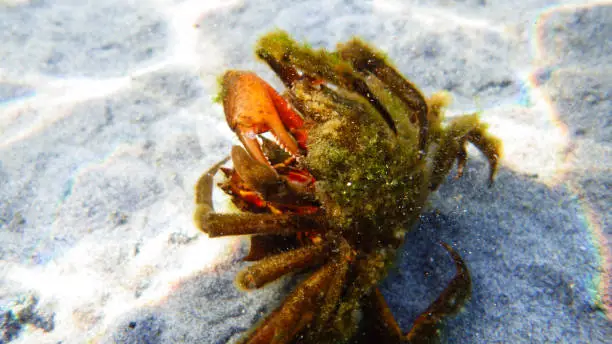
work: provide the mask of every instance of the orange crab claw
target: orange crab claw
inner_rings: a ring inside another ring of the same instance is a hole
[[[231,70],[225,73],[222,82],[224,92],[223,103],[226,119],[230,127],[237,135],[251,156],[263,163],[269,164],[255,136],[270,131],[277,140],[280,146],[293,156],[299,155],[298,143],[305,144],[305,131],[300,129],[303,125],[303,119],[291,109],[288,103],[268,84],[252,72],[238,71]],[[294,138],[289,131],[290,129],[298,138],[298,142]]]

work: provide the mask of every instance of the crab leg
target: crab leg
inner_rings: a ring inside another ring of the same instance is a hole
[[[498,139],[488,134],[484,129],[479,128],[470,132],[466,139],[480,150],[484,154],[488,161],[490,166],[489,181],[489,186],[493,185],[494,180],[497,170],[498,162],[501,155],[501,141]],[[465,164],[465,158],[462,164],[460,159],[458,166],[460,171],[462,171]]]
[[[457,273],[442,293],[424,312],[420,314],[414,322],[412,328],[405,337],[411,344],[426,343],[430,343],[439,338],[439,332],[438,328],[440,323],[444,318],[458,313],[465,303],[471,296],[472,285],[470,275],[466,265],[457,252],[453,250],[451,246],[443,242],[439,243],[446,249],[455,263]]]
[[[199,228],[211,237],[238,235],[261,234],[275,234],[290,235],[305,231],[323,231],[324,226],[322,217],[317,215],[287,214],[221,214],[211,213],[199,220],[201,224]]]
[[[489,186],[492,185],[497,169],[498,160],[501,155],[502,148],[500,140],[488,134],[486,130],[486,125],[481,123],[478,119],[478,115],[474,114],[461,116],[454,119],[450,122],[448,128],[440,139],[439,146],[433,161],[433,173],[430,180],[430,189],[435,190],[441,183],[452,167],[454,160],[458,159],[458,177],[460,177],[466,162],[467,152],[465,146],[466,142],[471,142],[486,156],[490,166],[489,181]]]
[[[409,332],[403,335],[399,326],[395,320],[383,296],[377,288],[368,296],[368,302],[366,307],[365,332],[364,336],[360,338],[362,343],[370,343],[374,339],[381,340],[385,343],[397,343],[426,344],[439,342],[439,333],[438,329],[441,322],[445,317],[456,314],[470,297],[471,293],[471,279],[466,265],[459,255],[447,243],[439,243],[447,250],[455,263],[457,272],[440,296],[423,312],[418,316]]]
[[[333,328],[341,334],[341,340],[346,341],[355,335],[358,329],[359,324],[359,320],[355,315],[357,311],[361,308],[361,301],[365,296],[369,295],[374,288],[377,282],[383,278],[385,273],[385,268],[391,260],[391,256],[387,253],[373,252],[365,256],[360,258],[354,265],[355,276],[349,287],[344,293],[343,300],[340,304],[332,320]]]
[[[280,145],[291,154],[295,156],[299,154],[298,145],[285,126],[297,127],[301,126],[301,118],[291,110],[289,106],[274,89],[252,72],[238,71],[227,71],[222,78],[223,96],[223,104],[227,122],[230,127],[237,135],[251,156],[263,163],[269,163],[262,151],[256,136],[265,132],[270,131],[275,137]]]
[[[385,343],[402,343],[403,335],[399,327],[379,288],[376,288],[367,296],[364,308],[364,318],[362,327],[363,333],[358,337],[359,343],[370,343],[374,342]]]
[[[260,234],[283,234],[287,235],[294,234],[301,231],[321,231],[325,226],[323,219],[320,215],[294,214],[215,214],[212,202],[213,178],[216,173],[227,160],[226,158],[215,165],[201,176],[196,185],[195,195],[196,201],[196,210],[194,214],[194,221],[199,229],[209,234],[210,237],[233,235]]]
[[[352,254],[351,249],[348,243],[345,239],[341,238],[338,247],[338,252],[333,259],[335,278],[330,284],[325,293],[325,296],[323,300],[317,316],[313,321],[312,327],[304,340],[305,343],[317,343],[321,342],[320,337],[330,337],[334,336],[325,332],[330,330],[326,328],[330,319],[332,319],[340,301],[347,277],[349,266],[349,262],[352,258]]]
[[[404,103],[416,116],[413,115],[412,123],[417,119],[419,126],[419,151],[423,154],[426,148],[429,125],[427,116],[428,112],[428,108],[427,103],[422,93],[411,83],[386,62],[384,58],[363,42],[357,39],[353,39],[346,44],[339,47],[339,52],[343,59],[347,60],[353,65],[355,69],[365,74],[371,73],[384,83],[397,97],[401,99]]]
[[[241,260],[246,261],[258,261],[267,257],[300,247],[301,245],[296,235],[289,236],[277,235],[253,235],[250,239],[250,246],[248,255]]]
[[[297,79],[296,72],[292,72],[290,68],[282,67],[286,63],[296,67],[308,75],[319,79],[323,79],[364,97],[381,115],[392,131],[397,135],[397,128],[389,112],[374,95],[367,84],[359,74],[353,72],[351,66],[345,61],[340,60],[333,54],[323,51],[314,52],[310,49],[294,43],[285,32],[274,32],[259,39],[256,55],[263,60],[283,79],[284,84],[290,84]]]
[[[315,317],[321,296],[321,290],[327,290],[336,275],[334,262],[330,262],[315,272],[307,279],[298,286],[273,313],[269,315],[257,329],[246,338],[244,344],[269,344],[267,343],[280,344],[291,343],[297,333],[298,333],[311,323]]]
[[[257,289],[272,281],[273,281],[286,274],[293,271],[297,271],[322,264],[328,256],[330,248],[328,244],[312,244],[265,258],[241,271],[235,280],[242,289]]]
[[[229,157],[228,156],[213,166],[201,176],[196,184],[195,191],[195,196],[196,210],[194,214],[194,219],[198,228],[202,228],[202,219],[206,217],[210,213],[214,211],[213,203],[212,199],[213,181],[214,176],[225,162],[229,161]]]

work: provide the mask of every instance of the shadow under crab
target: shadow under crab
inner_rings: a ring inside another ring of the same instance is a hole
[[[228,70],[222,78],[220,95],[229,125],[237,134],[245,148],[234,146],[231,153],[234,168],[221,168],[225,160],[214,166],[200,178],[196,187],[196,225],[211,237],[230,235],[251,235],[251,249],[245,260],[256,262],[238,275],[236,284],[247,290],[261,287],[288,273],[302,271],[311,273],[276,309],[244,338],[243,343],[367,343],[375,340],[387,343],[431,343],[440,339],[439,326],[444,317],[457,313],[471,295],[471,281],[465,262],[448,244],[441,243],[454,260],[457,272],[441,295],[415,321],[406,335],[399,328],[377,287],[395,258],[396,251],[403,243],[405,233],[413,227],[429,196],[447,176],[456,159],[460,176],[467,159],[466,143],[471,142],[487,157],[491,169],[489,183],[493,181],[501,148],[499,140],[489,135],[476,114],[457,117],[443,125],[443,109],[450,100],[446,93],[438,93],[426,99],[418,89],[394,69],[380,53],[356,38],[339,46],[337,51],[314,50],[292,40],[285,32],[273,32],[261,38],[256,49],[257,55],[273,69],[287,88],[282,96],[252,72]],[[218,214],[212,208],[213,176],[221,169],[227,179],[220,185],[242,212],[238,214]],[[278,144],[257,136],[270,131]]]

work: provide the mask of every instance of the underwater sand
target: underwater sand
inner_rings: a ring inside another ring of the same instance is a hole
[[[437,241],[451,243],[470,266],[475,293],[463,312],[446,323],[447,343],[604,343],[612,338],[611,266],[612,140],[612,3],[591,1],[308,1],[292,4],[286,1],[150,1],[0,0],[0,343],[222,343],[234,341],[257,320],[275,308],[297,280],[289,277],[263,290],[242,294],[232,283],[246,249],[245,239],[209,239],[192,225],[193,186],[201,173],[226,155],[237,141],[227,126],[221,106],[213,102],[217,77],[225,68],[253,70],[280,87],[272,72],[253,57],[252,47],[259,35],[278,27],[317,47],[330,48],[356,34],[387,52],[400,71],[429,94],[442,88],[455,96],[448,115],[478,111],[504,143],[505,153],[494,188],[486,188],[487,169],[485,159],[473,148],[463,179],[450,178],[431,199],[431,207],[408,238],[396,267],[381,288],[404,330],[436,298],[455,271],[452,263]]]

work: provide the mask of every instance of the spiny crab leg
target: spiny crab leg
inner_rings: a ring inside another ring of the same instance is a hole
[[[299,129],[303,124],[301,117],[294,112],[283,98],[268,84],[252,72],[238,71],[231,70],[225,73],[222,80],[223,93],[223,103],[226,119],[230,127],[237,135],[251,156],[263,163],[269,164],[257,140],[256,135],[270,131],[277,140],[280,146],[293,156],[299,155],[299,149],[298,144],[287,129]]]

